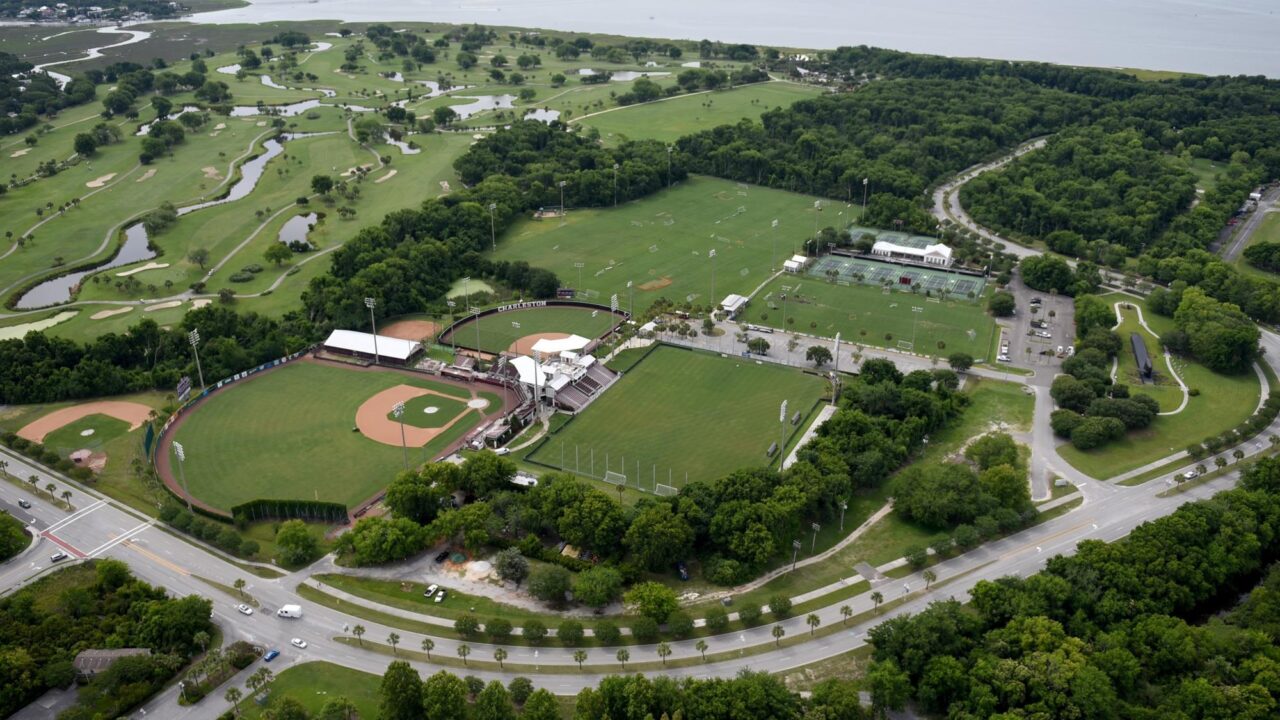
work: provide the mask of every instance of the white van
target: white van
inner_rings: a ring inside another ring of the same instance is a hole
[[[299,605],[293,604],[288,604],[281,607],[277,612],[277,617],[285,618],[300,619],[302,616],[302,609]]]

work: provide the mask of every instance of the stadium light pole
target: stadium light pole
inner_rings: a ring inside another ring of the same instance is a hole
[[[634,318],[633,309],[633,281],[629,280],[626,285],[628,292],[628,313],[631,318]]]
[[[560,207],[561,215],[560,213],[561,224],[563,224],[566,212],[564,201],[564,188],[566,184],[566,181],[562,180],[557,183],[560,193]]]
[[[450,317],[450,325],[452,326],[454,322],[454,310],[456,306],[455,302],[451,300],[446,300],[449,309]],[[450,340],[454,355],[456,355],[456,338],[454,332],[450,332]]]
[[[715,278],[715,266],[716,250],[712,248],[709,252],[709,258],[711,262],[711,295],[710,299],[713,309],[716,303]]]
[[[924,307],[914,306],[912,308],[913,318],[912,341],[912,350],[914,353],[914,349],[916,337],[916,324],[919,314],[924,311]]]
[[[203,376],[198,350],[200,339],[198,328],[191,330],[188,334],[188,339],[193,351],[202,388],[202,392],[207,389]]]
[[[377,346],[377,342],[376,323],[374,313],[374,309],[376,306],[376,299],[372,297],[365,297],[364,302],[370,313],[372,331],[374,348],[374,364],[379,365],[379,354]]]
[[[772,246],[771,271],[776,271],[777,267],[776,262],[776,252],[777,230],[779,222],[775,217],[771,223]]]
[[[405,411],[405,403],[399,400],[393,407],[392,411],[393,415],[398,421],[400,426],[402,441],[402,447],[405,469],[408,470],[409,466],[407,452],[407,441],[406,441],[403,415]]]
[[[180,478],[183,486],[184,498],[188,506],[189,511],[193,511],[191,499],[185,475],[184,465],[185,461],[185,451],[183,445],[177,442],[173,442],[172,445],[178,460]]]
[[[620,167],[619,163],[614,163],[613,168],[613,204],[615,208],[617,205],[617,183],[618,171]]]
[[[817,249],[818,245],[817,241],[818,235],[818,217],[821,210],[821,200],[814,200],[814,230],[813,234],[814,242],[814,255],[818,254]]]
[[[491,250],[496,253],[496,237],[495,212],[497,207],[495,203],[489,203],[488,208],[491,220]]]
[[[841,514],[840,517],[840,531],[843,532],[844,526],[844,518],[848,505],[847,501],[843,500],[840,503]]]
[[[868,185],[869,178],[865,177],[862,179],[863,190],[864,188],[862,207],[864,214],[867,206]]]

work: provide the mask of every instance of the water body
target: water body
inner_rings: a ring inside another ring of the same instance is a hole
[[[287,244],[302,242],[313,247],[307,237],[312,227],[318,221],[318,216],[315,212],[302,215],[296,215],[287,220],[280,230],[278,236],[278,241]]]
[[[473,102],[463,105],[451,106],[461,119],[466,119],[476,114],[484,111],[514,108],[513,103],[517,98],[513,95],[486,95],[484,96],[458,96],[462,99],[474,100]]]
[[[266,165],[269,161],[283,152],[285,146],[276,139],[269,139],[264,142],[265,152],[241,165],[241,177],[231,187],[227,195],[222,198],[179,208],[177,212],[179,216],[185,215],[195,211],[235,201],[243,198],[250,194],[263,174]]]
[[[542,108],[528,111],[524,114],[523,119],[528,120],[535,120],[550,124],[552,122],[559,119],[561,112],[556,110]]]
[[[74,291],[84,278],[94,273],[155,258],[157,254],[150,247],[146,230],[142,223],[138,222],[125,228],[125,241],[116,255],[104,264],[87,270],[79,271],[47,280],[37,285],[22,295],[16,303],[16,308],[23,310],[38,308],[71,301]]]
[[[288,87],[275,82],[268,74],[260,75],[261,83],[266,86],[275,89],[287,90]]]
[[[183,108],[166,116],[166,120],[173,120],[177,118],[181,115],[190,112],[197,112],[202,109],[197,106],[184,106]],[[141,125],[135,136],[140,137],[148,135],[151,127],[154,123],[154,121]]]
[[[210,23],[253,23],[341,18],[350,22],[399,21],[471,23],[687,39],[702,39],[810,48],[867,45],[952,56],[1036,60],[1075,65],[1155,68],[1215,74],[1263,74],[1280,78],[1280,4],[1273,0],[979,0],[844,0],[794,0],[782,6],[774,0],[650,0],[640,3],[611,0],[456,0],[446,3],[423,0],[250,0],[250,6],[196,15],[192,21]]]
[[[237,117],[271,116],[290,117],[298,115],[317,107],[339,107],[355,112],[372,112],[376,109],[354,105],[325,105],[318,99],[311,99],[283,105],[237,106],[232,109],[230,116]],[[333,91],[319,90],[328,97],[333,97]]]
[[[396,140],[389,137],[384,139],[387,144],[399,148],[403,155],[415,155],[421,153],[422,151],[420,147],[411,147],[407,142],[400,140]]]

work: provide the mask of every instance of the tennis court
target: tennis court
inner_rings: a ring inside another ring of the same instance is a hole
[[[813,263],[808,271],[810,275],[840,284],[861,284],[886,287],[896,287],[905,291],[915,290],[929,297],[937,296],[961,299],[976,300],[980,298],[985,288],[985,278],[946,270],[903,265],[862,258],[828,255],[820,258]]]

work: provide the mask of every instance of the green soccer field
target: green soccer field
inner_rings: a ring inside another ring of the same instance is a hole
[[[736,357],[726,357],[660,345],[584,411],[542,445],[529,459],[551,466],[563,468],[602,479],[607,466],[615,472],[623,472],[624,463],[629,486],[651,490],[656,482],[681,487],[688,480],[713,480],[739,468],[767,465],[766,450],[779,440],[784,428],[778,419],[781,401],[788,401],[788,418],[798,411],[805,419],[797,426],[785,425],[788,436],[802,431],[816,402],[828,392],[826,380],[795,370]]]
[[[222,510],[255,498],[316,499],[341,503],[350,507],[369,498],[404,467],[401,448],[372,441],[354,430],[356,410],[370,396],[401,383],[456,396],[458,388],[395,372],[364,372],[300,361],[216,394],[190,414],[172,437],[186,449],[185,476],[192,495]],[[480,415],[474,411],[423,448],[410,449],[410,460],[417,463],[429,459],[480,422]],[[492,404],[487,412],[496,412],[499,408]]]
[[[714,248],[714,290],[718,300],[730,293],[747,294],[770,276],[772,267],[779,265],[818,228],[829,226],[842,228],[855,218],[860,208],[822,199],[822,210],[815,213],[815,197],[703,177],[692,177],[679,186],[617,208],[569,211],[563,223],[558,219],[520,221],[500,239],[495,260],[524,261],[556,272],[562,284],[585,290],[590,301],[606,304],[615,292],[624,310],[632,300],[626,284],[633,281],[635,309],[647,308],[657,297],[705,304],[712,293],[713,265],[708,252]]]
[[[826,337],[840,333],[842,340],[881,347],[909,350],[920,354],[945,356],[955,352],[965,352],[980,360],[987,358],[996,324],[986,313],[981,301],[956,300],[934,301],[922,294],[896,291],[886,294],[879,287],[838,285],[809,276],[788,275],[775,279],[745,309],[739,319],[745,322]],[[783,319],[783,294],[787,295],[785,309],[787,321]]]
[[[456,344],[465,347],[495,353],[508,350],[516,341],[525,336],[543,333],[559,333],[574,334],[590,339],[600,338],[618,322],[618,318],[608,311],[584,307],[549,306],[516,310],[484,316],[478,319],[462,323],[452,332],[443,334],[438,341],[442,345]]]

